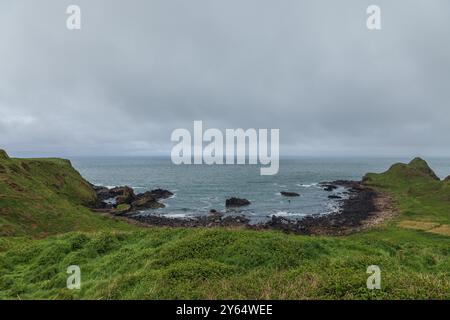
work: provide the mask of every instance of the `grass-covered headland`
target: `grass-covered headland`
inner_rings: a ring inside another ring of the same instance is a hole
[[[67,160],[55,159],[12,159],[0,150],[0,299],[190,299],[381,299],[450,299],[450,179],[441,182],[423,160],[415,159],[409,164],[395,164],[384,174],[368,174],[363,180],[364,184],[391,195],[398,212],[394,217],[367,230],[341,237],[303,236],[273,231],[259,231],[219,228],[144,228],[91,212],[87,207],[97,199],[90,185],[75,171]],[[78,265],[81,269],[81,290],[66,289],[67,270],[68,265]],[[371,265],[378,265],[381,270],[381,290],[370,290],[366,288],[367,268]]]

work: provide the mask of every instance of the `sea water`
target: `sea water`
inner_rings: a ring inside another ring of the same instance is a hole
[[[159,157],[103,157],[101,158],[77,158],[71,159],[74,166],[87,180],[96,185],[101,185],[109,187],[127,185],[139,193],[158,188],[168,189],[174,193],[173,197],[163,200],[165,208],[148,210],[140,214],[156,214],[171,217],[184,217],[204,215],[213,209],[232,215],[244,215],[257,222],[266,220],[273,215],[294,218],[315,214],[326,214],[338,210],[341,201],[327,198],[334,193],[345,198],[345,189],[340,188],[332,192],[324,191],[319,182],[338,180],[359,180],[368,172],[383,172],[396,162],[406,162],[411,159],[393,158],[285,158],[280,160],[280,169],[278,174],[273,176],[261,176],[259,165],[174,165],[169,158]],[[442,179],[450,174],[450,159],[427,159],[430,165]],[[252,204],[243,208],[225,209],[225,200],[231,197],[247,198]],[[280,194],[281,191],[298,192],[300,197],[285,197]]]

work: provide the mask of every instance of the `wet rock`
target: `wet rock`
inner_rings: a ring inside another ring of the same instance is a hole
[[[98,199],[96,203],[93,207],[95,209],[112,209],[120,206],[121,205],[130,205],[126,212],[132,212],[140,210],[164,208],[166,206],[156,200],[170,197],[173,193],[167,190],[161,189],[157,189],[136,195],[131,187],[125,186],[116,187],[109,189],[103,186],[96,186],[92,185],[92,187],[95,191]],[[113,213],[117,215],[117,212]]]
[[[131,187],[126,186],[122,186],[120,187],[116,187],[109,190],[110,199],[115,197],[116,203],[116,204],[120,205],[121,204],[131,204],[136,198],[134,191]]]
[[[333,184],[323,184],[325,185],[321,185],[323,186],[323,190],[326,191],[330,192],[335,190],[339,187]]]
[[[136,197],[133,189],[127,186],[122,186],[109,189],[103,186],[92,186],[97,195],[97,198],[102,201],[113,198],[116,198],[116,203],[121,204],[125,203],[130,204]]]
[[[169,197],[173,196],[173,193],[167,190],[158,188],[158,189],[151,190],[150,193],[156,200],[169,198]]]
[[[214,209],[211,209],[208,215],[208,217],[214,219],[212,220],[217,220],[221,219],[224,215],[224,214]]]
[[[108,188],[101,186],[92,186],[97,195],[97,198],[100,200],[104,200],[108,199],[113,198],[110,193],[110,191]]]
[[[113,197],[116,196],[127,196],[129,195],[134,197],[135,196],[134,191],[131,187],[127,186],[119,186],[121,187],[117,187],[110,189],[110,193]]]
[[[133,209],[135,210],[152,209],[163,208],[166,206],[163,204],[158,202],[156,198],[153,196],[152,192],[144,192],[146,193],[139,194],[136,196],[136,200],[134,200],[131,204]]]
[[[233,197],[226,200],[226,207],[237,207],[249,205],[251,204],[249,200],[240,198]]]
[[[132,217],[134,219],[140,222],[145,223],[149,225],[161,226],[180,227],[209,227],[226,226],[224,227],[233,226],[247,226],[250,220],[242,216],[228,216],[220,219],[216,217],[210,216],[203,216],[187,218],[170,218],[158,215],[137,215]]]
[[[338,195],[329,195],[328,198],[331,199],[342,199],[342,197]]]
[[[296,197],[300,196],[300,194],[295,192],[291,192],[284,191],[280,192],[281,194],[282,195],[288,197]]]
[[[110,209],[110,210],[114,209],[114,205],[112,203],[108,203],[104,201],[97,201],[94,206],[93,208],[96,209]]]
[[[131,205],[127,204],[121,204],[119,205],[111,211],[112,214],[117,215],[119,216],[124,215],[130,212],[131,210]]]

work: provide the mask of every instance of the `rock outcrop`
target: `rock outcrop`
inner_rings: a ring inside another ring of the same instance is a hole
[[[249,200],[240,198],[233,197],[226,200],[226,207],[237,207],[249,205],[251,204]]]
[[[150,193],[156,200],[165,199],[170,197],[174,195],[173,193],[167,190],[158,188],[158,189],[151,190]]]
[[[112,195],[114,195],[116,200],[116,204],[131,204],[136,198],[136,196],[133,189],[127,186],[122,186],[124,187],[117,187],[110,190]]]
[[[296,197],[300,196],[300,194],[295,192],[293,192],[281,191],[281,193],[280,191],[281,195],[288,197]]]
[[[132,207],[136,210],[152,209],[163,208],[165,207],[164,204],[158,202],[153,193],[151,192],[144,192],[146,193],[139,194],[136,196],[136,200],[134,200],[131,204]]]
[[[321,184],[323,188],[324,191],[328,191],[329,192],[333,191],[339,187],[334,184],[330,184],[325,183]]]
[[[131,187],[127,186],[121,186],[110,189],[103,186],[93,186],[98,198],[97,202],[93,209],[110,209],[113,214],[118,215],[122,215],[142,210],[163,208],[166,206],[157,200],[169,198],[173,193],[164,189],[156,189],[142,193],[136,195]]]

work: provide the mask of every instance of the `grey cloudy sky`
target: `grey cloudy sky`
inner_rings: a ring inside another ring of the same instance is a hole
[[[0,147],[15,155],[137,155],[166,154],[171,149],[170,134],[176,128],[192,128],[194,120],[203,120],[209,128],[280,128],[281,155],[371,155],[376,156],[450,155],[450,0],[417,1],[345,0],[341,1],[299,0],[154,0],[147,1],[63,0],[1,0],[0,6]],[[382,12],[382,31],[369,31],[366,27],[366,7],[371,4],[380,5]],[[67,31],[65,9],[70,4],[78,4],[82,11],[82,30]]]

